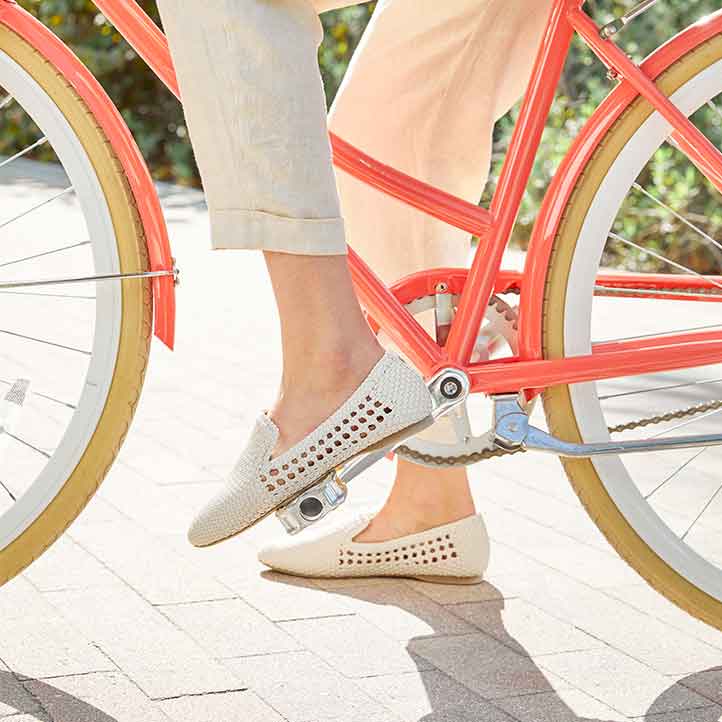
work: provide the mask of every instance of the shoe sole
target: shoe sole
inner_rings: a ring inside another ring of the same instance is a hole
[[[234,537],[252,528],[265,519],[280,508],[292,502],[337,469],[363,454],[379,450],[385,447],[395,446],[402,441],[416,435],[434,423],[434,418],[430,415],[420,421],[389,435],[351,456],[335,467],[314,480],[293,495],[285,499],[244,528],[212,542],[202,545],[192,545],[198,548],[208,548]]]
[[[309,574],[296,573],[273,568],[269,567],[268,571],[278,574],[299,578],[323,580],[364,580],[368,579],[405,580],[403,579],[446,585],[450,585],[471,586],[480,584],[484,582],[483,576],[479,575],[467,577],[435,575],[394,574],[378,575],[370,574],[366,576],[321,576]]]

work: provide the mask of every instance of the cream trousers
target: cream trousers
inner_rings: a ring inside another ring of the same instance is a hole
[[[317,49],[323,35],[318,13],[353,3],[328,0],[157,0],[180,85],[189,132],[210,211],[213,248],[254,249],[302,254],[344,254],[347,241],[387,283],[421,268],[465,265],[469,247],[468,235],[367,187],[340,170],[336,175],[331,164],[324,96],[317,64]],[[509,109],[524,90],[552,0],[380,0],[327,119],[331,130],[379,160],[467,200],[477,203],[488,177],[493,123]]]

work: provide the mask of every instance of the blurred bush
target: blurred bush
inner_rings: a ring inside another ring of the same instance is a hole
[[[198,178],[180,106],[89,0],[21,0],[21,4],[61,36],[91,69],[119,107],[157,179],[197,186]],[[606,77],[603,67],[579,41],[575,39],[517,224],[515,239],[521,246],[526,242],[541,199],[558,164],[581,126],[613,85]],[[646,189],[674,204],[675,209],[703,223],[708,234],[715,236],[722,225],[722,216],[716,198],[689,163],[674,150],[665,146],[656,156],[644,180]],[[720,7],[719,0],[666,0],[633,22],[619,37],[619,41],[631,56],[639,60],[687,24]],[[663,248],[662,232],[674,240],[674,253],[683,259],[693,253],[699,268],[719,270],[719,259],[710,251],[700,251],[688,228],[672,219],[648,199],[638,195],[630,200],[619,229]],[[325,36],[319,59],[329,103],[337,90],[351,56],[373,11],[374,2],[323,14]],[[495,129],[492,174],[482,202],[487,202],[499,172],[518,107],[502,118]],[[30,126],[21,122],[4,125],[0,131],[0,153],[5,154],[23,146],[33,134]],[[589,0],[588,10],[599,23],[606,22],[634,3],[603,0]],[[701,110],[698,118],[711,139],[719,146],[722,141],[720,116],[711,110]],[[627,265],[655,267],[653,259],[630,256]],[[154,1],[140,0],[140,4],[158,22]],[[608,261],[623,262],[610,246]]]

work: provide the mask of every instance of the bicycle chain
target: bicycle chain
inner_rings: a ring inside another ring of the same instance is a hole
[[[415,451],[406,446],[401,446],[398,450],[403,452],[405,458],[417,461],[425,464],[443,467],[452,466],[468,466],[485,460],[526,452],[521,448],[509,450],[499,448],[486,450],[470,454],[447,457],[435,456]],[[654,416],[640,419],[608,428],[609,433],[619,433],[670,421],[683,419],[700,414],[722,409],[722,400],[716,400],[707,403]]]
[[[468,466],[492,458],[512,455],[518,453],[523,453],[526,451],[520,448],[511,450],[501,449],[502,448],[484,450],[470,454],[445,457],[426,454],[413,450],[406,446],[402,446],[397,449],[402,452],[405,458],[420,462],[427,465],[433,465],[441,467],[454,466]]]
[[[641,419],[612,427],[608,429],[610,433],[618,433],[669,421],[675,420],[679,420],[700,414],[722,409],[722,400],[715,400],[710,402],[651,417]]]
[[[469,454],[446,457],[420,453],[404,445],[398,448],[406,458],[421,462],[428,465],[442,466],[466,466],[493,458],[505,457],[527,451],[520,448],[508,450],[499,448],[486,450]],[[683,419],[700,414],[722,409],[722,400],[715,400],[710,402],[629,422],[608,428],[608,433],[619,433],[670,421]],[[709,293],[716,296],[720,291],[701,289],[678,289],[679,292]],[[505,289],[504,293],[519,295],[521,290],[517,287]],[[604,295],[616,295],[613,289],[609,289]],[[625,295],[620,291],[619,295]]]

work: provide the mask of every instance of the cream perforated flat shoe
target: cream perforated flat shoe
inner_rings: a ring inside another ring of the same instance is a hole
[[[276,458],[270,458],[280,431],[265,413],[259,417],[247,445],[221,491],[209,501],[192,522],[188,536],[194,546],[208,546],[243,531],[274,510],[294,499],[325,477],[332,470],[363,452],[387,444],[390,440],[426,426],[431,421],[432,399],[421,376],[392,352],[386,352],[359,387],[336,412],[299,443]]]
[[[375,543],[354,542],[354,537],[368,525],[374,514],[361,512],[332,525],[325,522],[303,532],[301,536],[282,540],[263,547],[257,556],[261,562],[277,571],[298,576],[324,578],[378,577],[383,576],[412,578],[450,584],[472,584],[481,582],[489,560],[489,543],[487,531],[481,515],[476,515],[422,532],[385,542]]]

